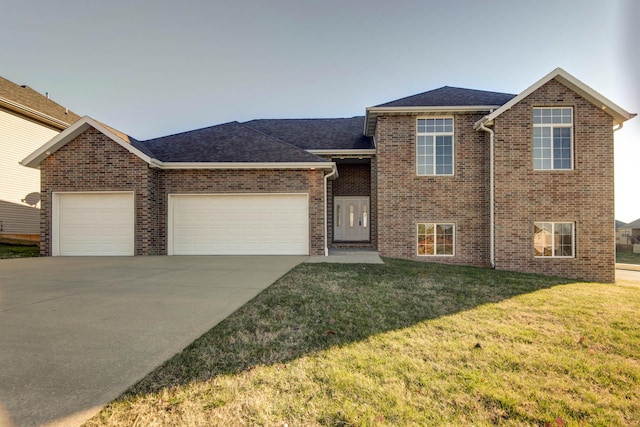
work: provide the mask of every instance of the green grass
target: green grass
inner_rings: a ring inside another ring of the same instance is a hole
[[[622,252],[617,251],[619,252],[616,252],[616,263],[632,264],[636,264],[640,265],[640,253]]]
[[[0,242],[0,259],[16,258],[29,257],[39,257],[39,246],[35,245],[19,245],[3,243]]]
[[[574,282],[541,276],[386,259],[386,265],[302,264],[148,376],[88,422],[88,426],[173,425],[345,426],[448,425],[550,425],[632,425],[640,419],[640,325],[640,286],[630,283],[606,284]]]

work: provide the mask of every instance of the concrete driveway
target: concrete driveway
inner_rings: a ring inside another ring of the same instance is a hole
[[[176,257],[42,258],[0,260],[0,426],[63,425],[79,425],[161,363],[174,355],[248,301],[307,257],[302,256],[202,257]]]

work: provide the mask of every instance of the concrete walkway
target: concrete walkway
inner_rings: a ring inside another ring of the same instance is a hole
[[[311,256],[307,258],[306,263],[337,263],[354,264],[358,263],[371,264],[384,264],[376,251],[370,251],[350,249],[331,249],[329,252],[329,256]]]
[[[52,257],[0,260],[0,426],[78,426],[164,361],[170,358],[229,315],[306,258],[302,256],[258,256],[174,257],[134,257],[86,258]]]

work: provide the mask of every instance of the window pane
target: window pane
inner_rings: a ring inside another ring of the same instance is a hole
[[[552,256],[552,223],[534,223],[534,256]]]

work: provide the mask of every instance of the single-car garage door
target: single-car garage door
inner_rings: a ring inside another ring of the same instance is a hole
[[[111,193],[96,192],[92,193],[53,193],[53,204],[52,255],[69,256],[134,256],[134,194],[130,192],[117,192]]]
[[[208,195],[169,195],[169,255],[305,255],[309,254],[308,199],[307,194],[270,194]]]

